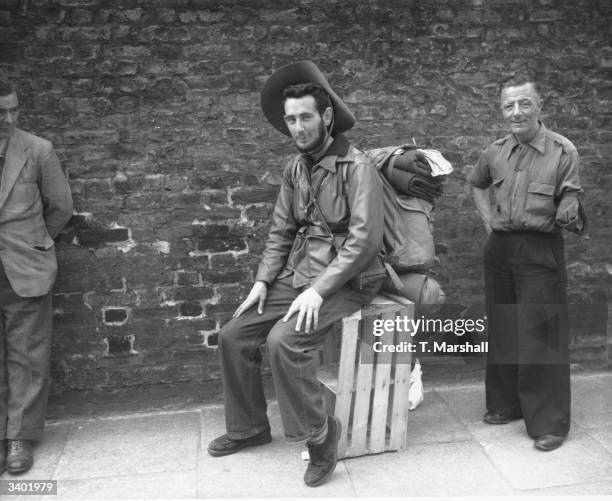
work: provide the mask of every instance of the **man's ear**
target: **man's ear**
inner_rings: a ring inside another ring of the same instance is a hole
[[[327,107],[324,112],[323,114],[323,118],[325,126],[328,127],[332,123],[333,117],[333,110],[331,107]]]

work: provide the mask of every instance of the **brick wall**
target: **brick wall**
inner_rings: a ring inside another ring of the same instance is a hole
[[[55,290],[54,389],[111,388],[126,385],[188,381],[218,381],[218,364],[214,351],[218,331],[250,287],[278,187],[281,165],[294,148],[265,121],[259,107],[259,89],[274,68],[302,57],[315,60],[354,111],[359,122],[349,136],[363,148],[412,141],[440,149],[456,165],[436,210],[436,238],[441,264],[436,273],[453,304],[483,303],[481,255],[484,237],[464,180],[483,147],[505,132],[498,109],[497,82],[501,74],[525,67],[536,70],[543,82],[545,123],[574,141],[584,160],[582,173],[591,225],[589,238],[566,236],[571,302],[590,305],[573,309],[573,360],[601,363],[612,360],[612,333],[606,316],[612,293],[612,258],[610,251],[612,100],[611,3],[607,0],[391,0],[146,0],[5,0],[0,3],[0,69],[19,80],[23,106],[21,126],[53,141],[69,176],[77,212],[59,243],[60,274]]]

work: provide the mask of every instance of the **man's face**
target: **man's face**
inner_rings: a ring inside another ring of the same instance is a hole
[[[501,107],[503,118],[508,124],[512,133],[522,142],[528,142],[534,137],[539,129],[539,118],[541,110],[540,99],[536,91],[531,83],[526,83],[518,86],[511,86],[503,88],[501,92]]]
[[[0,96],[0,141],[9,137],[15,129],[19,113],[18,105],[19,105],[17,96],[14,92],[6,96]]]
[[[309,95],[298,98],[287,98],[284,104],[285,115],[284,116],[285,122],[294,141],[299,151],[307,153],[315,150],[321,146],[326,139],[326,126],[330,124],[332,113],[331,108],[327,108],[322,117],[319,113],[316,106],[316,102],[314,97]]]

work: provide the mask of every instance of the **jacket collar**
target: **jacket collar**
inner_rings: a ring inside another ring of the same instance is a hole
[[[346,137],[342,134],[338,134],[321,159],[315,164],[332,172],[336,172],[336,163],[343,160],[349,152],[350,143]]]

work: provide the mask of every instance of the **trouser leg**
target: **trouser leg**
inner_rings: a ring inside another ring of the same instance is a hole
[[[0,435],[9,439],[39,439],[43,433],[49,388],[50,374],[50,360],[52,333],[52,309],[51,294],[33,298],[21,298],[14,293],[2,271],[0,275],[0,301],[2,317],[1,342],[3,351],[2,355],[5,362],[0,379]]]
[[[219,336],[219,347],[222,365],[222,369],[226,424],[228,436],[233,439],[243,439],[256,435],[269,427],[266,409],[266,403],[261,376],[261,347],[265,342],[269,332],[275,322],[285,314],[291,303],[300,291],[292,288],[288,280],[280,280],[274,282],[269,288],[263,314],[259,315],[256,306],[243,313],[240,317],[231,319],[221,330]]]
[[[276,322],[270,332],[267,343],[274,382],[286,439],[293,442],[308,439],[325,425],[328,413],[324,401],[322,387],[316,376],[319,359],[319,349],[333,326],[340,319],[354,312],[372,299],[380,287],[378,282],[364,290],[356,291],[348,287],[344,287],[323,301],[319,314],[318,329],[307,334],[302,329],[296,333],[297,313],[287,322],[280,321]]]
[[[510,418],[520,418],[522,414],[518,394],[518,357],[517,320],[515,280],[507,255],[507,236],[494,233],[489,236],[485,249],[485,291],[489,333],[489,352],[487,358],[485,381],[486,407],[488,411],[497,413]]]
[[[529,235],[524,242],[521,256],[526,259],[517,263],[517,283],[519,310],[519,357],[518,390],[528,434],[533,437],[549,434],[564,436],[569,432],[571,399],[569,361],[568,317],[566,291],[566,273],[562,235],[541,236]]]

